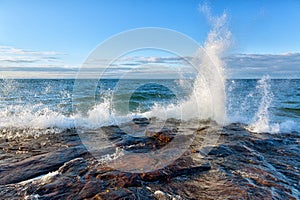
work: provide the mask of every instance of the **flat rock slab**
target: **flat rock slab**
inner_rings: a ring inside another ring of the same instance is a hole
[[[56,170],[60,167],[65,163],[77,157],[82,156],[88,153],[84,146],[76,146],[44,154],[31,157],[19,162],[14,163],[10,163],[6,165],[0,165],[0,185],[16,183],[30,179]]]
[[[137,199],[143,197],[143,199],[153,199],[153,193],[146,188],[147,183],[163,182],[167,182],[176,177],[182,175],[194,175],[212,169],[208,163],[194,163],[190,157],[183,157],[167,167],[156,171],[145,173],[132,173],[119,171],[104,165],[93,163],[90,159],[77,158],[66,163],[58,169],[58,174],[47,179],[47,185],[42,179],[31,182],[25,185],[29,194],[38,194],[47,199],[98,199]]]

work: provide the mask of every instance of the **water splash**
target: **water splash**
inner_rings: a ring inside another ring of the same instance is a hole
[[[154,116],[167,118],[172,117],[188,120],[193,118],[202,119],[210,119],[214,120],[220,124],[224,124],[226,119],[226,111],[225,106],[226,102],[225,97],[225,82],[226,78],[225,73],[225,62],[221,59],[223,55],[230,46],[231,33],[228,28],[227,23],[227,16],[224,12],[219,18],[212,15],[209,7],[206,4],[200,7],[200,11],[206,16],[212,27],[211,31],[209,32],[203,48],[199,49],[192,61],[193,66],[197,66],[198,73],[193,86],[193,91],[188,100],[184,101],[177,105],[172,104],[165,107],[156,105],[152,108],[151,112],[146,114],[147,117]],[[199,112],[196,112],[197,108]]]
[[[271,120],[272,116],[272,114],[270,111],[271,106],[273,101],[274,95],[272,91],[271,84],[271,78],[267,75],[268,76],[264,76],[257,82],[256,89],[261,97],[260,101],[258,101],[259,103],[258,109],[254,117],[250,123],[246,128],[248,130],[252,132],[259,133],[266,133],[264,132],[273,133],[283,133],[300,132],[300,127],[299,123],[296,122],[291,120],[286,120],[278,123]],[[253,97],[253,93],[250,93],[252,97]]]
[[[279,132],[278,127],[270,126],[270,116],[269,109],[273,99],[273,94],[271,90],[271,84],[270,82],[271,80],[269,76],[263,76],[257,83],[256,89],[262,97],[260,103],[258,110],[256,113],[252,123],[247,127],[248,130],[259,133],[262,132]]]
[[[206,16],[208,20],[212,25],[212,29],[209,33],[205,43],[204,48],[199,50],[197,57],[199,64],[199,71],[194,87],[194,93],[198,95],[202,93],[203,84],[201,81],[201,77],[205,77],[207,86],[212,97],[209,102],[204,103],[203,107],[208,105],[213,108],[213,110],[211,118],[215,120],[219,123],[223,123],[226,117],[226,112],[225,105],[226,101],[225,88],[225,82],[226,78],[225,73],[225,63],[222,59],[222,57],[226,51],[230,46],[231,33],[228,28],[227,21],[227,16],[224,12],[220,17],[216,17],[211,14],[210,8],[205,4],[200,7],[200,9]]]

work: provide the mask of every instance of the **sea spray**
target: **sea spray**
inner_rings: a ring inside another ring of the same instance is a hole
[[[246,129],[252,132],[259,133],[266,133],[264,132],[273,133],[284,133],[299,132],[300,130],[300,124],[292,120],[287,120],[279,122],[274,122],[274,121],[270,119],[273,117],[274,113],[270,112],[270,109],[273,102],[274,97],[275,97],[272,91],[271,83],[272,79],[268,76],[264,76],[259,80],[258,79],[257,84],[255,88],[257,91],[257,95],[261,96],[260,97],[257,102],[258,103],[258,107],[256,112],[253,118],[246,127]],[[253,93],[249,93],[249,94],[253,99],[255,95]]]
[[[270,126],[270,116],[269,109],[272,102],[274,96],[271,89],[271,84],[270,82],[271,80],[269,76],[263,76],[257,83],[256,90],[258,90],[258,91],[261,96],[260,104],[257,111],[255,115],[252,123],[248,126],[248,130],[252,131],[253,132],[278,132],[277,128]]]
[[[187,120],[195,118],[198,119],[211,119],[222,125],[226,120],[226,113],[225,82],[226,78],[225,73],[225,63],[222,59],[222,57],[230,45],[231,32],[228,30],[226,13],[224,13],[219,17],[212,16],[209,8],[206,4],[200,7],[200,11],[204,13],[210,23],[211,23],[212,29],[209,33],[203,47],[198,50],[192,60],[193,66],[197,66],[197,71],[196,78],[194,82],[192,92],[187,100],[182,101],[179,105],[171,104],[167,106],[162,106],[155,104],[151,111],[145,114],[146,117],[154,116],[167,118],[172,117]]]
[[[228,28],[227,23],[227,16],[225,12],[219,17],[212,16],[210,8],[205,4],[200,7],[200,9],[205,15],[212,26],[212,29],[209,33],[204,45],[204,49],[199,49],[196,60],[199,64],[199,72],[196,79],[194,87],[194,94],[198,95],[202,93],[203,84],[200,80],[200,76],[204,77],[209,90],[210,95],[214,98],[209,102],[204,103],[203,107],[210,105],[213,109],[211,118],[219,123],[223,124],[226,119],[226,108],[225,82],[226,78],[225,73],[225,63],[222,59],[222,57],[226,51],[230,46],[231,33]]]

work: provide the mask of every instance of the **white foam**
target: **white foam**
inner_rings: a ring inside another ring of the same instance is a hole
[[[117,159],[122,156],[124,156],[124,150],[120,148],[117,147],[116,150],[117,151],[113,154],[107,154],[100,157],[102,158],[98,159],[98,161],[99,163],[104,164],[105,164],[112,161]]]
[[[287,133],[294,132],[292,131],[299,132],[300,134],[300,124],[295,122],[291,120],[287,120],[287,121],[280,123],[279,128],[280,126],[280,132]]]
[[[20,182],[19,184],[25,184],[29,183],[34,182],[46,183],[48,181],[52,178],[60,174],[59,173],[58,171],[52,171],[54,172],[50,172],[48,173],[34,178]]]
[[[111,101],[107,97],[103,102],[96,105],[89,110],[88,110],[87,114],[75,114],[75,115],[71,117],[74,118],[76,124],[75,124],[77,128],[94,129],[101,128],[99,127],[113,125],[118,125],[122,123],[130,121],[134,118],[135,114],[119,115],[115,114],[114,110],[112,110]]]
[[[254,129],[252,128],[249,129],[250,131],[258,133],[266,132],[271,133],[291,133],[295,132],[300,133],[300,124],[296,122],[291,120],[289,120],[279,123],[269,123],[268,126],[264,126],[263,129],[259,127],[257,128],[255,127]]]
[[[267,132],[274,133],[290,133],[295,132],[300,133],[300,124],[296,122],[291,120],[289,120],[279,123],[271,123],[268,128],[269,131]]]
[[[41,129],[54,128],[52,127],[63,128],[70,128],[74,127],[73,120],[61,114],[51,110],[49,108],[45,107],[40,104],[35,105],[28,105],[24,106],[18,105],[14,105],[8,106],[2,110],[0,110],[0,128],[16,128],[25,129],[30,128]]]
[[[11,134],[17,134],[22,135],[18,133],[20,132],[15,132],[15,130],[27,130],[27,135],[31,133],[38,133],[35,131],[28,131],[31,130],[36,130],[59,129],[63,130],[67,129],[76,128],[95,129],[101,127],[115,124],[119,124],[123,122],[131,120],[134,116],[115,116],[111,114],[109,104],[106,100],[104,103],[101,103],[95,106],[88,111],[87,114],[78,114],[67,116],[60,113],[56,112],[41,104],[21,106],[22,105],[14,105],[8,106],[1,110],[0,111],[0,128],[3,134],[9,130],[13,130]]]

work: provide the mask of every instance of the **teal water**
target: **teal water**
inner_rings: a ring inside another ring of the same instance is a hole
[[[6,80],[2,79],[0,82],[1,87],[0,92],[0,128],[17,128],[38,129],[57,128],[62,129],[76,126],[74,120],[78,119],[84,122],[85,128],[89,128],[89,122],[93,122],[91,128],[114,124],[112,117],[125,116],[143,116],[146,112],[148,117],[156,114],[151,111],[156,104],[163,108],[172,105],[179,105],[184,101],[188,99],[193,90],[193,80],[114,80],[108,79],[99,81],[97,87],[93,86],[91,80],[79,80],[80,87],[75,96],[73,93],[75,80],[47,80],[31,79]],[[269,126],[261,129],[272,132],[284,132],[299,131],[300,123],[300,80],[238,80],[226,80],[226,123],[238,122],[250,125],[256,124],[258,126],[263,124],[255,123],[260,120],[264,122],[263,126]]]

